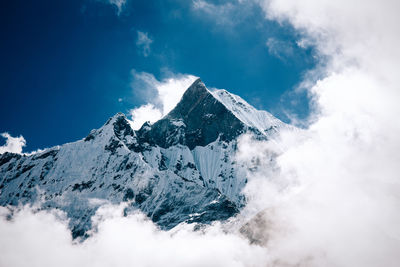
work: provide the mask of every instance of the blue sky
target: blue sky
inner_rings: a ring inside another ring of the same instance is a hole
[[[129,0],[120,6],[121,1],[114,0],[22,1],[5,1],[0,9],[0,100],[0,133],[7,132],[14,136],[23,135],[27,141],[26,151],[57,145],[83,138],[91,129],[100,127],[108,118],[118,112],[127,112],[134,107],[144,104],[145,100],[133,88],[133,71],[150,73],[160,80],[176,74],[190,74],[201,77],[207,86],[227,89],[231,92],[239,95],[257,108],[268,110],[282,120],[289,121],[283,111],[288,110],[301,117],[307,116],[307,99],[301,94],[290,93],[299,84],[306,72],[314,67],[316,63],[312,50],[299,47],[296,42],[301,37],[289,26],[266,20],[260,7],[248,1],[243,2],[166,0],[144,1]]]

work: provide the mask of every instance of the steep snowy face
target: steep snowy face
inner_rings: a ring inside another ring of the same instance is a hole
[[[246,202],[241,192],[247,181],[244,168],[236,163],[234,156],[237,144],[237,138],[242,132],[250,131],[262,138],[269,138],[271,134],[286,126],[266,112],[258,111],[237,96],[222,90],[211,92],[198,80],[189,87],[176,107],[165,117],[152,125],[146,123],[137,131],[133,131],[124,114],[120,113],[111,118],[99,129],[93,130],[82,140],[49,149],[31,156],[7,153],[0,155],[0,205],[16,205],[40,201],[40,208],[57,208],[66,212],[70,219],[70,226],[74,237],[84,236],[91,227],[91,217],[101,204],[128,202],[127,213],[136,209],[140,209],[163,229],[169,229],[183,222],[209,223],[216,220],[225,220],[236,214]]]
[[[276,128],[287,127],[283,122],[276,118],[271,114],[265,111],[261,111],[256,109],[240,97],[236,95],[230,93],[223,89],[218,89],[211,92],[214,97],[225,106],[228,110],[232,112],[234,116],[238,119],[244,124],[250,128],[257,130],[260,134],[267,135],[269,130]]]
[[[16,205],[40,201],[43,208],[57,208],[65,211],[71,220],[70,226],[74,236],[84,236],[91,227],[91,217],[100,205],[107,203],[117,204],[127,200],[130,204],[127,212],[139,208],[163,229],[169,229],[182,222],[190,222],[209,223],[215,220],[224,220],[237,213],[244,200],[238,192],[245,185],[244,176],[238,174],[232,159],[227,156],[233,153],[232,145],[217,140],[208,147],[191,151],[187,146],[177,145],[165,149],[159,146],[139,145],[135,132],[131,129],[127,120],[123,114],[117,114],[98,130],[94,130],[83,140],[50,149],[32,156],[24,156],[8,153],[0,155],[0,205]]]

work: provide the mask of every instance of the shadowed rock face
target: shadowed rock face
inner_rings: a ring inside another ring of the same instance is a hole
[[[144,141],[165,148],[178,144],[188,146],[190,150],[197,146],[204,146],[214,141],[219,137],[223,141],[231,141],[243,132],[244,124],[239,120],[220,102],[210,93],[199,78],[189,87],[176,107],[164,118],[155,123],[148,132],[139,136]]]

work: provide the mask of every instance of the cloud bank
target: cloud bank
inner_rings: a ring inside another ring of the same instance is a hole
[[[63,214],[52,211],[41,211],[34,213],[31,208],[25,207],[15,213],[11,222],[5,219],[9,211],[4,208],[0,208],[0,247],[2,248],[0,260],[0,266],[41,266],[133,266],[231,266],[235,267],[246,266],[253,266],[266,257],[262,248],[257,246],[249,245],[246,240],[236,235],[224,233],[218,225],[214,227],[200,231],[194,231],[189,225],[182,225],[172,231],[161,231],[142,214],[138,213],[123,217],[124,206],[104,206],[93,216],[97,234],[81,243],[73,243]]]
[[[12,137],[9,133],[6,132],[1,134],[1,136],[6,139],[6,141],[5,145],[1,146],[0,147],[0,154],[7,152],[16,153],[21,154],[22,152],[23,147],[26,146],[26,141],[23,136],[16,137]]]
[[[133,79],[131,86],[139,97],[148,103],[137,108],[132,109],[130,112],[132,118],[132,122],[131,124],[134,129],[138,129],[147,121],[153,123],[160,119],[173,109],[180,100],[185,90],[198,78],[192,75],[174,74],[167,78],[160,81],[155,78],[154,75],[144,72],[137,72],[133,69],[132,73]]]
[[[248,210],[260,211],[265,223],[260,223],[258,231],[263,233],[264,243],[271,260],[269,264],[277,266],[397,266],[400,261],[400,232],[399,228],[400,188],[399,174],[400,122],[397,117],[400,112],[400,107],[397,103],[400,98],[399,82],[400,42],[398,9],[400,4],[396,1],[306,1],[260,1],[268,18],[291,23],[303,36],[303,41],[313,45],[326,62],[317,72],[324,77],[315,82],[308,80],[304,81],[310,93],[314,109],[307,130],[282,134],[281,138],[268,143],[262,143],[243,138],[239,155],[244,162],[260,162],[257,173],[248,174],[252,177],[246,191],[251,198]],[[272,166],[268,159],[272,151],[278,155]]]

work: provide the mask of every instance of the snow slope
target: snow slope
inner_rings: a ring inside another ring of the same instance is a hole
[[[201,81],[197,80],[189,87],[176,107],[166,116],[152,125],[146,123],[137,131],[133,130],[124,114],[120,113],[109,119],[100,129],[94,130],[84,139],[45,150],[33,155],[22,155],[7,153],[0,155],[0,205],[13,205],[40,202],[40,208],[57,208],[65,211],[70,219],[70,226],[74,237],[85,236],[91,227],[91,217],[101,204],[128,202],[127,213],[139,208],[163,229],[169,229],[183,222],[209,223],[216,220],[225,220],[236,214],[246,202],[241,192],[247,181],[244,168],[237,164],[234,157],[238,138],[241,134],[250,131],[262,138],[269,138],[286,125],[265,111],[258,111],[239,97],[229,93],[225,90],[209,91]]]
[[[227,91],[223,89],[218,89],[210,92],[219,101],[229,110],[240,120],[246,125],[253,128],[257,129],[259,132],[264,134],[273,127],[285,127],[285,124],[271,114],[266,111],[258,110],[253,107],[240,97],[236,95],[232,94]]]

